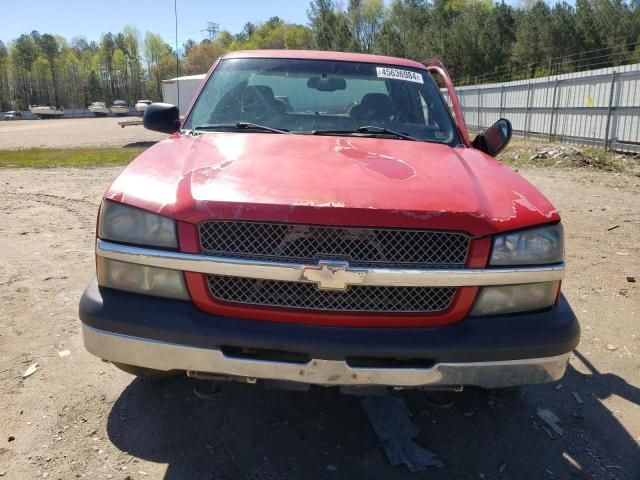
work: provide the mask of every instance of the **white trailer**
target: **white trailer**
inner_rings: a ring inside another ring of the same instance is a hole
[[[200,84],[206,76],[206,74],[183,76],[162,81],[162,91],[163,101],[178,106],[180,115],[185,115],[191,103]],[[178,88],[179,90],[179,105],[178,102]]]

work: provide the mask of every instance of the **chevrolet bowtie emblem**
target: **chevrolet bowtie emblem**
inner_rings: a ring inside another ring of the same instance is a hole
[[[338,261],[320,261],[318,266],[307,266],[303,267],[302,278],[310,282],[316,283],[319,289],[324,290],[346,290],[349,285],[362,284],[368,272],[361,270],[350,270],[348,262]]]

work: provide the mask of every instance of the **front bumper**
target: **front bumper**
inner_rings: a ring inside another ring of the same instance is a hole
[[[453,325],[425,328],[370,328],[313,326],[260,321],[221,317],[202,312],[189,302],[157,298],[98,287],[94,279],[79,302],[86,350],[105,360],[161,370],[181,370],[238,377],[279,380],[322,385],[361,386],[433,387],[471,385],[489,388],[554,381],[564,374],[569,353],[579,342],[579,328],[576,318],[563,296],[553,309],[541,312],[466,319]],[[303,354],[309,360],[302,362],[242,357],[227,353],[237,347],[276,352]],[[352,359],[367,359],[367,366],[356,366]],[[399,367],[391,361],[406,358],[407,366]]]

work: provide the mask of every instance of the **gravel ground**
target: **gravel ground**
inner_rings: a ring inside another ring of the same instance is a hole
[[[56,119],[11,121],[0,121],[0,149],[7,150],[41,147],[51,148],[84,147],[96,146],[101,147],[136,146],[154,142],[166,137],[167,135],[146,130],[140,125],[121,128],[117,122],[137,120],[137,117],[104,117],[97,118]]]
[[[133,479],[329,479],[333,478],[532,479],[563,478],[638,479],[640,470],[640,339],[639,335],[640,291],[626,276],[640,277],[640,178],[629,175],[566,169],[524,169],[520,171],[550,197],[561,211],[566,229],[568,273],[562,287],[582,323],[583,337],[564,379],[556,384],[525,387],[519,393],[491,396],[477,389],[455,394],[452,408],[432,408],[421,391],[401,393],[421,431],[416,442],[439,456],[445,468],[410,474],[404,466],[390,466],[358,399],[326,388],[306,393],[269,390],[247,385],[227,385],[216,398],[207,401],[193,396],[193,383],[186,377],[160,384],[142,382],[89,355],[83,349],[77,312],[78,298],[94,272],[93,243],[96,210],[103,190],[120,169],[103,169],[0,169],[0,406],[0,476],[10,479],[44,478]],[[550,409],[560,419],[564,434],[553,439],[536,414],[538,408]],[[23,380],[23,372],[37,361],[39,368],[33,375]]]

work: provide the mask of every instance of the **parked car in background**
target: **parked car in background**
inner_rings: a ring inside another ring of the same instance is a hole
[[[23,117],[21,111],[8,111],[4,113],[3,119],[6,120],[19,120],[23,119]]]
[[[87,351],[141,377],[178,372],[197,378],[292,386],[386,387],[436,389],[472,386],[495,388],[553,381],[563,377],[570,353],[579,341],[579,324],[560,288],[565,269],[563,229],[557,209],[532,185],[494,157],[510,142],[511,123],[502,118],[471,142],[452,81],[442,63],[347,53],[267,50],[228,53],[213,67],[182,124],[176,105],[151,104],[143,115],[145,128],[172,134],[143,153],[122,171],[105,193],[98,217],[96,245],[97,277],[83,293],[79,310]],[[444,100],[434,76],[445,84],[452,108]]]
[[[148,106],[152,103],[152,101],[147,99],[143,99],[137,101],[134,107],[138,115],[142,116],[146,110]]]
[[[88,106],[88,110],[92,112],[96,117],[103,117],[108,115],[109,114],[109,110],[105,102],[101,102],[97,101],[99,102],[94,102],[90,105]]]
[[[115,100],[110,108],[111,113],[115,115],[127,115],[129,112],[129,107],[125,101],[121,100]]]

